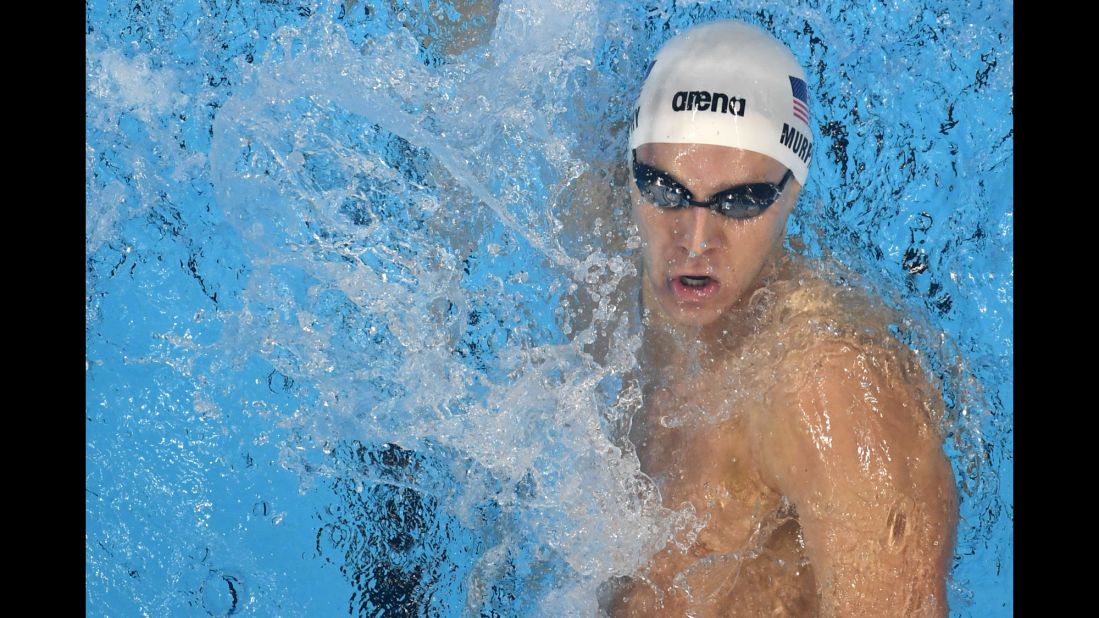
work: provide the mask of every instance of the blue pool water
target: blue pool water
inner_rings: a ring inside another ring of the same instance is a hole
[[[944,381],[947,451],[962,489],[962,515],[949,589],[952,616],[1012,616],[1013,6],[1002,2],[827,2],[516,0],[473,12],[463,0],[170,2],[92,0],[86,4],[86,609],[89,616],[594,616],[599,583],[633,571],[655,547],[692,529],[688,515],[662,509],[639,483],[637,465],[612,439],[636,403],[621,378],[637,345],[634,244],[625,228],[625,123],[644,69],[660,43],[692,24],[728,16],[759,24],[787,43],[806,67],[817,128],[812,174],[789,226],[798,250],[833,264],[912,319],[897,329]]]

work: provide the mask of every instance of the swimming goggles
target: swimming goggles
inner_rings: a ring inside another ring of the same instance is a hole
[[[717,193],[706,201],[695,201],[689,191],[667,173],[638,161],[635,149],[633,153],[633,172],[636,184],[643,198],[657,207],[663,209],[676,209],[699,206],[708,208],[722,215],[736,219],[748,219],[758,215],[777,201],[794,171],[789,168],[778,185],[767,182],[761,182],[738,185]]]

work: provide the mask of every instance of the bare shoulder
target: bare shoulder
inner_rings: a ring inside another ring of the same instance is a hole
[[[949,474],[938,428],[944,407],[938,384],[924,369],[916,355],[893,336],[889,325],[897,319],[881,302],[856,289],[845,288],[820,279],[806,278],[793,285],[776,303],[770,330],[778,348],[763,412],[753,419],[754,437],[765,475],[770,481],[788,486],[819,475],[839,474],[851,484],[861,480],[874,486],[909,486],[913,474],[935,474],[947,482]]]
[[[804,475],[808,470],[793,471],[779,464],[857,465],[859,475],[875,475],[885,480],[903,481],[914,458],[941,456],[941,438],[938,428],[944,409],[940,388],[935,378],[926,371],[918,356],[895,338],[891,326],[901,318],[861,289],[840,286],[801,269],[796,276],[774,286],[765,328],[771,360],[764,404],[752,422],[755,443],[771,475]]]
[[[852,474],[880,483],[905,485],[924,463],[944,462],[936,417],[941,407],[941,398],[917,365],[905,360],[895,346],[879,346],[841,337],[827,337],[788,354],[777,368],[765,412],[757,422],[761,451],[772,454],[771,471],[782,476],[826,473],[831,469],[852,481]],[[801,470],[783,470],[775,467],[781,463],[800,464]]]
[[[943,616],[945,583],[957,517],[957,501],[953,475],[942,448],[938,420],[942,407],[941,395],[909,351],[882,328],[851,320],[841,303],[827,302],[801,311],[787,303],[789,329],[781,333],[788,338],[774,372],[764,408],[751,421],[755,457],[763,480],[793,503],[805,535],[806,551],[818,576],[823,606],[845,615],[887,615],[904,606],[906,615]],[[863,608],[850,614],[840,608]]]

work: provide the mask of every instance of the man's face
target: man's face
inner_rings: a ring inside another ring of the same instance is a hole
[[[755,217],[748,219],[733,219],[701,207],[661,210],[642,198],[635,183],[631,183],[634,217],[640,229],[644,256],[644,292],[649,306],[675,323],[702,326],[713,323],[729,309],[741,306],[760,285],[758,279],[765,265],[781,251],[787,218],[792,210],[802,186],[792,177],[777,202]],[[737,185],[760,181],[778,184],[788,169],[766,155],[729,147],[698,144],[644,144],[636,150],[639,161],[668,174],[690,191],[695,201],[705,201],[714,194]]]

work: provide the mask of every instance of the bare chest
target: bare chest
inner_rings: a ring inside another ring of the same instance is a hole
[[[801,549],[799,522],[780,494],[762,482],[753,452],[752,414],[765,413],[762,402],[732,402],[716,396],[717,389],[705,389],[698,383],[677,388],[654,389],[645,395],[645,408],[635,421],[631,435],[643,471],[655,480],[664,506],[678,510],[688,503],[705,525],[685,554],[670,545],[651,559],[641,580],[635,581],[610,615],[635,617],[680,615],[711,616],[817,616],[814,578]],[[697,417],[699,412],[710,414],[711,423]]]
[[[734,404],[717,396],[716,389],[694,388],[689,384],[679,388],[654,389],[646,399],[647,407],[631,435],[637,448],[642,470],[654,480],[661,493],[662,502],[667,508],[678,509],[688,503],[706,524],[690,553],[697,559],[713,554],[733,554],[750,553],[764,543],[781,504],[781,496],[762,482],[753,456],[748,417],[756,412],[742,403],[737,409],[729,409]]]

